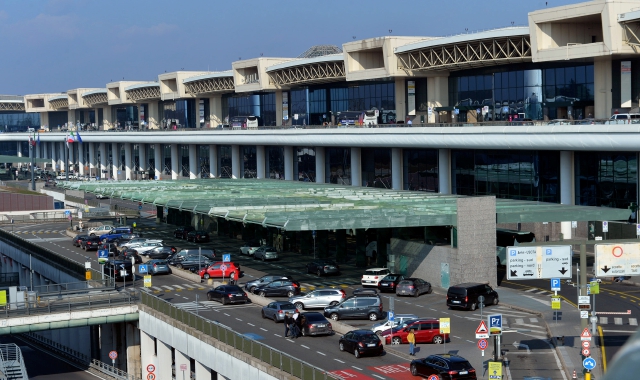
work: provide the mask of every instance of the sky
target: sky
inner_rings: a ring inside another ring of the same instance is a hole
[[[327,44],[340,46],[349,41],[388,35],[405,36],[444,36],[514,25],[527,26],[527,13],[534,10],[580,2],[576,0],[525,1],[519,0],[491,0],[482,2],[471,0],[253,0],[183,0],[0,0],[0,94],[16,95],[62,92],[77,88],[105,88],[107,83],[120,80],[155,81],[159,74],[180,70],[193,71],[218,71],[229,70],[233,61],[258,57],[297,57],[313,45]]]

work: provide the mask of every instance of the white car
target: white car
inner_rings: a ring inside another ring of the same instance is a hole
[[[383,322],[381,322],[374,324],[371,330],[374,331],[377,335],[381,335],[383,331],[390,329],[399,325],[401,325],[410,320],[414,319],[418,319],[419,317],[413,314],[396,314],[393,322],[387,320]]]
[[[160,241],[149,241],[143,243],[139,246],[132,248],[140,255],[146,255],[148,252],[157,247],[163,246],[163,243]]]
[[[134,238],[129,241],[121,245],[120,247],[125,248],[134,248],[142,245],[143,243],[148,242],[158,242],[162,243],[164,241],[160,240],[151,240],[147,238]]]
[[[108,233],[115,228],[115,227],[108,225],[104,225],[102,226],[90,228],[88,232],[90,236],[101,236]]]
[[[108,196],[107,196],[103,194],[96,194],[96,199],[108,199]]]
[[[256,250],[261,247],[261,243],[257,241],[253,241],[255,242],[248,242],[244,244],[240,248],[240,253],[244,255],[246,255],[253,256]]]
[[[389,269],[385,268],[372,268],[366,270],[362,277],[361,282],[362,286],[373,286],[377,287],[379,283],[386,275],[390,274]]]

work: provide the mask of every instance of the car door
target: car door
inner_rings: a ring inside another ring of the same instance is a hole
[[[282,285],[282,281],[273,281],[264,288],[264,290],[266,294],[266,296],[277,295],[275,296],[279,295],[279,289]]]
[[[495,303],[495,299],[497,294],[489,285],[485,285],[485,292],[484,297],[485,295],[485,300],[484,304],[493,304]]]
[[[304,302],[305,306],[310,307],[317,307],[321,306],[319,303],[321,299],[320,295],[320,291],[316,290],[307,294],[307,295]]]
[[[267,318],[273,318],[274,314],[274,313],[277,308],[276,304],[273,302],[269,304],[265,307],[264,313]]]
[[[332,301],[333,294],[334,295],[335,295],[334,291],[326,290],[322,290],[324,291],[315,291],[319,293],[315,304],[318,307],[325,307],[329,305]]]
[[[345,334],[343,342],[345,351],[351,352],[354,348],[354,335],[356,335],[352,332],[347,332],[349,333]]]
[[[342,304],[339,309],[339,313],[341,318],[350,318],[354,316],[356,305],[356,298],[352,298],[342,303]]]
[[[416,286],[418,295],[422,294],[426,292],[425,287],[425,282],[420,279],[416,279],[418,280],[415,280],[414,286]]]

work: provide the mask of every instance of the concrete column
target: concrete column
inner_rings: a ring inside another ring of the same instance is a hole
[[[136,325],[132,323],[126,323],[126,359],[127,369],[126,369],[128,373],[136,373],[140,369],[142,365],[141,360],[141,355],[140,336],[141,332],[137,329]]]
[[[157,344],[157,356],[158,364],[155,372],[157,376],[155,380],[173,380],[172,371],[172,349],[170,346],[159,340],[156,340]]]
[[[189,152],[189,171],[190,179],[197,179],[199,175],[200,170],[199,169],[199,163],[197,155],[197,145],[193,144],[190,144],[188,148]]]
[[[148,103],[148,115],[145,115],[146,119],[148,123],[148,129],[160,129],[160,122],[162,118],[159,114],[159,103],[152,101]]]
[[[175,364],[176,380],[182,379],[182,378],[186,379],[190,379],[190,373],[191,369],[190,362],[190,357],[189,357],[180,351],[176,349],[174,349]],[[187,367],[186,371],[182,371],[179,366],[184,365],[185,363]]]
[[[560,151],[560,204],[573,205],[575,204],[574,167],[574,152],[570,151]],[[572,239],[572,234],[571,221],[561,222],[561,230],[564,239]]]
[[[439,149],[438,164],[438,189],[440,194],[451,194],[451,172],[450,153],[450,149]]]
[[[281,90],[276,90],[275,94],[275,98],[276,120],[276,126],[281,126],[283,122],[283,108],[282,110],[283,91]]]
[[[68,125],[67,123],[69,131],[70,130],[75,129],[76,123],[75,113],[75,109],[73,110],[69,110],[67,111],[68,117],[67,115]]]
[[[326,174],[325,166],[326,156],[325,151],[325,147],[315,146],[315,153],[316,183],[326,183],[325,173]]]
[[[403,190],[403,152],[402,148],[392,148],[391,155],[392,189],[395,190]]]
[[[66,142],[58,143],[59,154],[58,157],[58,162],[60,170],[66,169],[65,160],[65,154],[66,144]]]
[[[100,143],[99,145],[100,159],[100,172],[99,174],[100,178],[105,179],[103,178],[108,178],[108,173],[105,173],[106,170],[108,170],[107,165],[107,153],[106,144],[104,143]]]
[[[361,156],[361,148],[353,147],[351,149],[351,186],[362,186],[362,179]]]
[[[427,78],[427,101],[429,107],[435,107],[448,106],[448,77],[444,76],[440,76],[438,77],[431,77]],[[431,116],[428,116],[428,123],[434,123],[439,121],[436,118],[436,112],[433,112]]]
[[[103,113],[103,119],[99,121],[99,122],[104,130],[108,130],[114,128],[114,122],[112,113],[111,106],[104,106],[106,107],[102,107]]]
[[[171,144],[170,150],[171,156],[171,172],[172,180],[177,180],[180,173],[180,165],[178,151],[178,144],[173,143],[175,144]]]
[[[132,176],[132,171],[133,167],[132,162],[132,150],[131,143],[125,143],[124,145],[125,157],[125,179],[131,180]]]
[[[40,122],[41,128],[47,130],[47,129],[49,126],[49,113],[47,112],[40,112]]]
[[[405,77],[400,77],[395,79],[395,99],[396,105],[395,103],[396,113],[396,120],[400,121],[400,120],[404,121],[406,118],[406,100]],[[359,187],[362,184],[358,184]]]
[[[145,179],[148,178],[147,170],[149,166],[147,157],[146,152],[147,145],[145,144],[138,144],[139,167],[139,170],[145,172],[143,175]]]
[[[140,373],[136,372],[131,374],[138,376],[143,379],[147,379],[146,378],[147,373],[146,368],[149,364],[154,364],[157,369],[158,364],[157,357],[155,351],[155,338],[148,334],[140,330],[140,342],[141,364],[141,369]]]
[[[155,177],[156,179],[160,179],[162,178],[163,168],[164,167],[162,151],[163,149],[162,144],[156,143],[154,146],[154,151],[155,173]]]
[[[115,340],[114,338],[111,324],[100,324],[100,359],[102,362],[111,364],[112,362],[108,356],[109,352],[115,348]]]
[[[111,169],[112,173],[112,177],[117,180],[119,180],[118,175],[118,169],[119,169],[118,165],[120,157],[120,151],[118,145],[118,143],[111,143],[112,167]]]
[[[42,158],[46,159],[50,159],[51,158],[49,155],[49,143],[47,142],[42,142]],[[44,169],[45,165],[43,162],[43,167]]]
[[[612,113],[612,63],[611,57],[604,57],[602,58],[594,58],[594,113],[595,119],[608,119]]]
[[[239,145],[232,145],[231,147],[232,163],[232,179],[236,179],[240,178],[241,166],[242,164],[240,160],[240,150]]]
[[[211,144],[210,146],[209,144],[209,159],[210,171],[210,175],[213,179],[219,176],[218,169],[218,152],[217,145],[215,145]]]
[[[207,367],[201,363],[197,361],[195,361],[195,378],[198,379],[211,379],[211,369]]]
[[[256,146],[256,151],[257,173],[257,178],[262,179],[268,177],[265,175],[266,165],[266,153],[265,146],[261,145],[257,145],[259,146]]]
[[[95,143],[88,143],[89,147],[89,174],[92,178],[96,176],[95,159],[96,155],[95,154]]]
[[[48,142],[44,144],[49,146],[50,154],[52,169],[53,171],[57,171],[58,166],[57,163],[57,152],[55,142]]]
[[[290,181],[294,179],[293,166],[293,147],[291,146],[285,146],[283,151],[284,157],[284,174],[285,180],[286,180]]]
[[[21,142],[22,141],[18,141],[16,144],[17,153],[17,157],[22,157]],[[21,167],[23,166],[22,163],[19,163],[18,166]]]
[[[223,123],[223,119],[222,114],[223,116],[222,103],[222,95],[215,95],[209,98],[209,114],[210,126],[215,129],[218,125]]]
[[[85,147],[83,143],[79,143],[78,146],[78,163],[79,175],[85,175],[86,155],[85,151]]]

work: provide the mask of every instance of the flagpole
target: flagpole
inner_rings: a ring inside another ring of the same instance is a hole
[[[35,149],[34,151],[35,145],[35,140],[30,139],[29,143],[31,164],[31,183],[32,191],[36,191],[35,184]]]
[[[65,139],[66,147],[66,149],[64,149],[65,156],[64,158],[65,178],[66,181],[69,181],[69,169],[68,171],[69,166],[68,164],[69,158],[68,160],[69,154],[69,146],[68,139]]]

